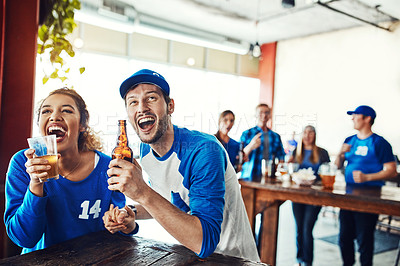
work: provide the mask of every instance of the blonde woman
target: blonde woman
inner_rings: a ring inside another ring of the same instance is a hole
[[[294,216],[296,224],[296,232],[297,260],[300,265],[312,265],[313,257],[313,238],[312,231],[319,214],[321,207],[310,205],[297,203],[293,203],[292,206]],[[316,132],[315,127],[309,125],[304,128],[301,141],[294,151],[292,156],[289,161],[299,163],[299,169],[312,167],[315,176],[316,175],[317,179],[321,179],[318,175],[318,169],[323,162],[330,162],[328,151],[316,145]]]

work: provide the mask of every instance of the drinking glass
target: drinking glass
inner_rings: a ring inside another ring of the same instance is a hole
[[[59,179],[58,166],[58,161],[57,146],[56,135],[47,135],[49,136],[44,136],[29,138],[27,140],[30,148],[35,150],[34,157],[38,157],[42,158],[47,159],[51,168],[45,172],[49,174],[45,179],[41,179],[41,181],[46,182],[50,179]]]
[[[324,188],[329,189],[333,189],[333,185],[334,185],[337,168],[333,163],[322,163],[319,168],[318,173],[321,178],[322,182]]]

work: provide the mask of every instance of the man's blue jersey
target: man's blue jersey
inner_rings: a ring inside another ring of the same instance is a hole
[[[141,164],[148,175],[150,184],[153,189],[184,212],[198,217],[201,222],[203,233],[202,249],[198,256],[206,257],[215,251],[223,254],[246,258],[255,261],[259,261],[257,250],[246,213],[235,171],[229,161],[226,151],[214,136],[174,126],[174,141],[170,150],[163,157],[158,157],[148,144],[141,144]]]
[[[384,163],[393,162],[394,158],[391,145],[382,137],[374,133],[366,139],[360,139],[355,135],[351,136],[346,139],[344,143],[351,145],[350,151],[345,154],[345,159],[348,163],[345,170],[345,178],[346,182],[351,184],[355,183],[353,177],[353,170],[359,170],[365,174],[381,172],[379,171],[383,170]],[[361,184],[367,185],[378,186],[384,185],[384,181],[369,181]]]

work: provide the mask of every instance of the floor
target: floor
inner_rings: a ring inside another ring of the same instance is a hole
[[[337,234],[339,230],[337,219],[333,212],[328,210],[323,217],[322,211],[314,228],[314,236],[315,240],[314,247],[314,265],[319,266],[342,266],[339,247],[316,238]],[[294,221],[291,209],[291,202],[286,202],[281,206],[280,215],[278,239],[277,266],[291,266],[295,264],[295,255],[296,251],[295,242],[295,230]],[[154,220],[142,220],[138,222],[140,225],[139,236],[151,238],[170,243],[178,243]],[[397,250],[394,250],[374,255],[374,265],[383,266],[393,266],[396,257]],[[359,266],[358,261],[355,265]]]

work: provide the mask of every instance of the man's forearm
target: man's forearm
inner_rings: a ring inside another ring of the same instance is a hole
[[[345,160],[344,155],[345,154],[339,153],[335,160],[335,164],[339,170],[340,169],[344,166],[343,165]]]
[[[137,210],[137,214],[136,219],[138,220],[151,219],[153,218],[142,205],[137,204],[137,206],[135,203],[135,206]]]
[[[183,212],[164,198],[159,194],[154,191],[153,192],[140,202],[140,203],[150,217],[152,217],[158,221],[163,228],[167,231],[178,241],[183,245],[190,249],[194,252],[198,254],[201,252],[203,237],[202,226],[200,220],[195,216]],[[140,212],[138,209],[138,215]]]
[[[385,164],[385,165],[384,169],[377,173],[365,174],[367,178],[368,181],[384,180],[393,178],[394,177],[397,175],[396,166],[396,165],[393,161],[393,165],[392,163]]]

